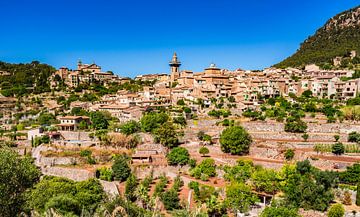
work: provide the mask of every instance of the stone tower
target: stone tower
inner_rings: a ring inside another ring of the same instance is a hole
[[[178,61],[177,55],[175,52],[174,54],[171,61],[169,63],[170,68],[170,72],[171,82],[173,82],[177,80],[180,76],[179,66],[180,67],[182,62]]]

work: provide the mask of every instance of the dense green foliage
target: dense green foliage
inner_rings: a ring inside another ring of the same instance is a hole
[[[18,154],[11,150],[6,148],[1,148],[0,152],[0,210],[1,216],[8,217],[17,216],[24,210],[25,196],[25,192],[35,184],[38,180],[40,176],[40,172],[37,168],[32,162],[32,159],[29,157],[20,157]]]
[[[177,146],[179,142],[178,137],[178,133],[173,123],[169,122],[167,122],[163,124],[158,128],[156,128],[153,132],[154,138],[156,142],[158,142],[166,147],[171,148],[172,148]]]
[[[296,171],[288,171],[286,176],[287,176],[286,184],[283,189],[285,195],[285,199],[288,204],[295,207],[300,207],[306,209],[312,209],[322,211],[326,210],[329,205],[329,203],[333,200],[334,196],[331,189],[335,184],[336,180],[336,174],[326,171],[320,171],[311,166],[308,160],[304,160],[306,161],[296,163]]]
[[[190,171],[190,174],[196,178],[199,179],[199,178],[204,181],[207,181],[209,177],[214,177],[216,174],[216,167],[215,162],[213,159],[209,158],[202,161],[202,162]]]
[[[2,62],[0,62],[0,71],[4,71],[9,73],[9,75],[0,75],[0,84],[1,94],[5,96],[20,96],[32,93],[36,94],[46,92],[50,92],[50,88],[49,79],[50,75],[55,72],[55,69],[51,66],[45,64],[41,64],[37,61],[33,61],[33,62],[25,64],[13,64]]]
[[[125,134],[126,135],[130,135],[135,133],[139,131],[140,130],[140,126],[139,123],[133,120],[129,121],[125,123],[120,126],[121,133]]]
[[[288,160],[292,160],[294,158],[295,154],[294,150],[292,149],[287,149],[284,155],[285,159]]]
[[[303,133],[306,132],[307,126],[307,124],[303,121],[299,119],[301,118],[290,117],[288,118],[287,119],[285,125],[285,132],[299,133]]]
[[[159,179],[160,181],[156,184],[154,192],[154,196],[158,196],[159,195],[163,192],[164,192],[166,186],[168,182],[168,180],[165,174],[164,174],[160,176]]]
[[[249,151],[250,146],[252,142],[252,139],[250,135],[243,127],[239,126],[233,126],[227,128],[221,133],[220,138],[221,150],[226,153],[229,153],[238,155],[247,154]]]
[[[188,162],[190,158],[190,157],[189,153],[187,149],[182,147],[177,147],[175,148],[174,148],[168,153],[166,157],[169,164],[170,165],[186,165]]]
[[[50,113],[43,112],[41,113],[40,114],[38,118],[38,123],[41,125],[50,125],[56,123],[56,119],[55,115],[54,115]]]
[[[163,203],[166,210],[172,210],[181,208],[180,201],[180,199],[178,193],[183,185],[183,182],[179,176],[178,176],[174,179],[174,183],[173,185],[169,190],[162,193],[161,192],[160,198]]]
[[[136,201],[137,198],[135,192],[138,185],[137,179],[135,175],[131,174],[129,174],[131,175],[127,178],[125,188],[125,195],[126,199],[132,201],[132,202]]]
[[[127,156],[123,155],[117,155],[119,156],[115,156],[114,162],[112,166],[113,175],[115,180],[122,181],[120,182],[124,181],[129,177],[131,173],[131,169],[129,165],[129,159]]]
[[[332,147],[332,153],[337,154],[335,155],[340,155],[344,153],[345,152],[345,148],[343,144],[339,142],[335,143]]]
[[[142,130],[146,132],[151,132],[155,130],[161,126],[163,124],[168,121],[169,117],[168,115],[164,113],[159,113],[151,112],[147,114],[146,114],[142,117],[140,121]]]
[[[259,168],[251,175],[252,182],[256,191],[261,192],[265,192],[265,193],[274,195],[279,189],[280,191],[279,177],[278,179],[276,171],[271,169],[267,169]]]
[[[243,183],[232,183],[226,187],[226,198],[225,202],[228,207],[235,211],[239,211],[243,213],[249,211],[251,205],[252,205],[259,201],[259,200],[256,195],[252,192],[251,188]]]
[[[345,215],[345,211],[344,207],[340,204],[335,204],[331,206],[328,212],[328,217],[343,217]]]
[[[326,66],[332,64],[332,59],[338,56],[343,57],[348,56],[348,53],[353,50],[360,52],[360,44],[358,43],[360,40],[360,28],[359,24],[340,26],[346,22],[346,20],[352,18],[353,14],[352,13],[358,8],[354,8],[337,15],[331,19],[321,28],[317,30],[316,34],[310,37],[302,43],[300,47],[295,54],[274,66],[276,67],[284,68],[287,67],[302,67],[307,64],[315,63],[326,68]],[[354,19],[359,21],[359,15]],[[357,58],[352,62],[357,63],[358,59]],[[346,62],[341,65],[347,66]]]
[[[56,177],[50,177],[46,176],[41,180],[29,194],[27,200],[29,208],[33,209],[43,214],[47,209],[52,208],[64,215],[67,214],[71,214],[80,215],[83,208],[84,210],[94,211],[103,200],[105,198],[105,194],[101,185],[99,181],[92,179],[85,181],[79,182],[75,182],[68,179]]]
[[[360,181],[360,164],[358,163],[356,163],[351,166],[348,166],[346,170],[346,171],[340,173],[339,177],[341,182],[348,184],[355,185],[357,185]]]
[[[219,110],[212,110],[208,112],[208,115],[213,117],[220,118],[221,116],[225,118],[231,115],[231,112],[229,110],[221,109]]]
[[[354,131],[355,132],[352,132],[348,134],[348,142],[353,142],[360,143],[360,133],[358,133]]]
[[[97,130],[107,129],[109,125],[109,120],[107,116],[102,112],[100,111],[95,111],[97,112],[93,112],[90,114],[90,118],[92,123],[93,128]]]
[[[300,217],[299,213],[298,215],[298,210],[295,208],[293,208],[289,207],[282,203],[277,201],[273,201],[271,205],[266,207],[261,214],[260,217]]]
[[[201,154],[203,156],[207,155],[208,153],[209,155],[209,149],[203,146],[203,148],[202,146],[199,150],[199,154]]]
[[[224,179],[228,181],[239,182],[244,182],[248,180],[251,176],[255,170],[254,165],[252,161],[242,160],[238,160],[236,165],[231,167],[227,165],[223,167],[223,169],[225,173],[224,175]]]

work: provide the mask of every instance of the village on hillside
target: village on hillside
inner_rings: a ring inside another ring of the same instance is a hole
[[[337,202],[345,207],[346,216],[360,216],[356,186],[360,179],[360,78],[358,70],[340,69],[324,70],[315,65],[308,65],[304,69],[288,68],[284,69],[270,68],[255,71],[238,69],[233,71],[219,68],[213,63],[202,72],[182,70],[180,59],[175,52],[169,62],[169,73],[139,75],[132,79],[118,76],[111,72],[103,72],[100,66],[94,63],[86,65],[79,61],[76,71],[62,66],[47,78],[52,91],[25,96],[0,96],[0,143],[15,150],[21,155],[31,155],[43,175],[61,177],[76,181],[99,180],[105,192],[113,196],[119,195],[130,200],[146,211],[170,217],[172,211],[184,208],[206,213],[210,216],[258,216],[280,198],[294,202],[298,198],[299,215],[312,217],[323,216],[330,204]],[[297,183],[291,188],[284,188],[286,181]],[[299,169],[315,171],[309,177]],[[291,173],[297,174],[305,179],[293,180]],[[11,76],[10,72],[2,71],[1,76]],[[351,58],[356,58],[356,52],[351,52]],[[118,216],[125,216],[120,208]],[[333,65],[340,64],[337,57]],[[237,184],[241,180],[246,184]],[[316,197],[324,198],[320,202]]]

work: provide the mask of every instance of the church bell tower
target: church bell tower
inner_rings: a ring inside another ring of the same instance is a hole
[[[171,82],[173,82],[177,80],[180,76],[179,66],[180,67],[182,62],[178,61],[177,55],[175,52],[174,54],[171,61],[169,63],[170,68],[170,72]]]

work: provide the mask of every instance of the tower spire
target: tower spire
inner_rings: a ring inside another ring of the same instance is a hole
[[[180,77],[179,67],[181,66],[181,62],[178,59],[176,52],[174,52],[173,56],[170,62],[169,63],[171,75],[171,80],[172,82],[176,80],[176,79]]]

